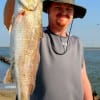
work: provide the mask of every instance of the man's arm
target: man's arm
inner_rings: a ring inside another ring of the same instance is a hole
[[[82,78],[83,86],[84,96],[84,100],[93,100],[92,94],[92,90],[91,85],[90,83],[87,75],[85,63],[84,62],[82,69]]]

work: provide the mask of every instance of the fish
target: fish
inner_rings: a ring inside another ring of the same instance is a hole
[[[36,79],[36,75],[38,70],[39,60],[40,62],[40,56],[39,51],[40,41],[43,35],[42,26],[42,0],[15,0],[15,3],[13,17],[12,26],[10,36],[10,55],[11,53],[10,62],[10,68],[8,69],[4,78],[4,83],[16,82],[16,93],[18,96],[18,100],[30,100],[30,95],[34,92]]]

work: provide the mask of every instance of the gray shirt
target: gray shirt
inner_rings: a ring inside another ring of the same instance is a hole
[[[44,36],[41,41],[40,46],[40,63],[38,73],[37,72],[36,88],[34,92],[31,97],[31,100],[83,100],[83,94],[82,83],[81,74],[82,64],[84,60],[83,53],[83,48],[81,43],[79,39],[80,38],[78,38],[74,36],[70,36],[69,39],[68,46],[66,43],[68,38],[66,37],[60,37],[49,32],[49,33],[51,36],[53,42],[52,43],[49,35],[48,35],[47,31],[45,31]],[[65,54],[61,55],[57,54],[53,49],[54,47],[57,52],[62,52],[65,50],[67,45],[67,51]],[[65,44],[65,47],[62,45]],[[53,43],[53,47],[52,45]]]

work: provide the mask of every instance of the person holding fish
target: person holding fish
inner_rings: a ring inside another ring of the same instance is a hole
[[[26,74],[24,73],[27,77],[27,81],[23,82],[25,81],[20,80],[23,84],[26,82],[31,83],[33,82],[34,84],[35,80],[34,73],[36,74],[36,82],[35,86],[36,86],[34,91],[31,95],[31,96],[29,92],[31,92],[26,90],[30,84],[27,87],[27,83],[25,85],[21,90],[23,90],[23,95],[19,95],[22,92],[18,93],[18,97],[27,97],[30,96],[30,99],[31,100],[93,100],[92,96],[92,92],[91,85],[90,83],[87,75],[85,62],[83,50],[83,46],[81,40],[76,36],[72,36],[70,35],[73,22],[74,19],[78,18],[82,18],[85,16],[86,12],[86,8],[82,7],[83,6],[76,5],[74,0],[44,0],[43,3],[43,11],[48,14],[48,23],[49,21],[48,27],[44,28],[44,32],[40,42],[40,49],[39,47],[40,53],[40,60],[38,68],[37,68],[37,60],[38,54],[34,55],[34,57],[30,54],[29,58],[34,59],[34,61],[28,60],[30,59],[25,60],[24,68],[30,68],[30,71],[24,70],[27,72]],[[24,32],[29,35],[25,35],[29,37],[31,32],[37,32],[39,33],[35,33],[38,34],[40,33],[37,31],[31,31],[30,28],[26,28],[26,27],[30,27],[33,25],[35,30],[36,29],[40,31],[41,29],[37,27],[40,23],[35,24],[33,23],[37,21],[41,22],[38,20],[40,9],[36,9],[40,6],[39,5],[34,8],[33,1],[37,6],[37,0],[19,0],[21,8],[23,8],[24,14],[23,12],[19,13],[19,19],[21,18],[23,19],[18,21],[21,22],[14,25],[20,26],[24,25],[23,28],[18,27],[18,29],[21,29],[25,31],[20,31]],[[6,6],[5,9],[4,17],[5,21],[4,22],[7,28],[11,31],[10,26],[12,26],[11,21],[13,16],[14,6],[14,2],[12,2],[16,0],[12,0],[11,3],[9,0],[9,6]],[[31,16],[37,15],[32,19],[34,19],[31,24],[30,14]],[[34,75],[29,80],[28,76],[27,76],[28,72],[31,76]],[[33,67],[37,70],[33,70],[31,74],[29,73]],[[34,41],[34,46],[32,43],[33,49],[36,44],[37,45]],[[9,78],[7,73],[7,78],[5,77],[6,81]],[[29,55],[27,54],[24,58],[20,60],[23,60],[27,56]],[[18,99],[21,100],[28,100],[28,99]],[[11,13],[8,18],[9,11]],[[35,64],[36,66],[35,67],[31,64]],[[24,39],[22,40],[27,40],[27,37]],[[29,41],[33,43],[30,39],[28,39]],[[27,8],[32,8],[31,7],[35,9],[29,9]],[[30,24],[28,24],[24,22],[28,22]],[[28,64],[27,61],[31,61]],[[30,90],[34,88],[30,86],[31,88]],[[24,93],[29,94],[28,96]],[[23,73],[24,72],[22,70],[21,73]],[[19,32],[15,32],[18,33],[22,34]],[[36,51],[38,48],[34,50]],[[8,9],[11,8],[12,6],[12,9]],[[14,29],[17,31],[16,28]],[[28,49],[25,50],[29,50],[29,47]],[[34,62],[35,60],[36,64]],[[20,6],[15,6],[18,7]],[[31,11],[36,11],[34,12]],[[24,66],[19,66],[22,67]]]
[[[34,93],[31,96],[31,100],[93,100],[92,95],[92,91],[90,83],[87,75],[85,62],[84,58],[83,49],[82,43],[79,38],[75,36],[71,36],[70,34],[72,26],[73,20],[77,18],[82,18],[85,16],[86,12],[86,8],[83,7],[75,4],[74,0],[44,0],[43,3],[43,11],[48,14],[48,27],[44,28],[44,34],[40,44],[40,62],[38,71],[37,75],[36,86]],[[70,25],[70,29],[68,33],[68,28]]]

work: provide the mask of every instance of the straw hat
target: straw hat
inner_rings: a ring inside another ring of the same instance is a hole
[[[85,16],[86,12],[86,8],[83,7],[75,4],[75,0],[44,0],[43,3],[43,10],[46,14],[47,12],[47,10],[51,1],[52,2],[65,3],[70,4],[74,6],[74,10],[75,14],[74,12],[74,18],[83,18]]]

